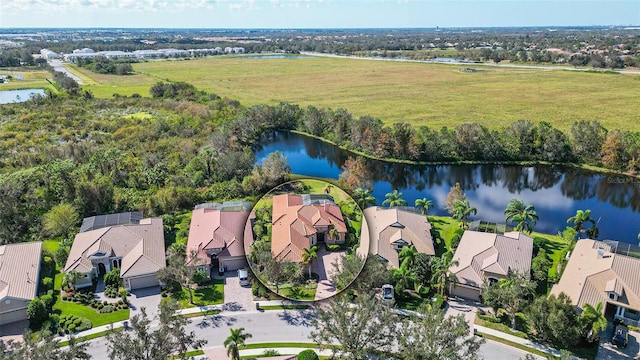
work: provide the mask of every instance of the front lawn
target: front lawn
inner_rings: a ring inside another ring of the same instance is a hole
[[[60,293],[63,276],[62,272],[55,275],[54,284],[54,292],[56,295],[56,301],[53,307],[55,313],[58,313],[60,316],[65,315],[74,315],[87,318],[92,322],[92,326],[95,327],[129,319],[130,309],[123,309],[108,313],[100,313],[91,307],[69,301],[63,301],[60,295]]]
[[[220,279],[213,279],[210,284],[193,290],[193,298],[194,304],[191,304],[188,290],[184,287],[180,289],[182,291],[173,292],[171,296],[178,302],[181,308],[189,308],[199,306],[222,304],[224,301],[224,280]]]

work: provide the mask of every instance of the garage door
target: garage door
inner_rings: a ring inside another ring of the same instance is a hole
[[[244,257],[234,258],[223,258],[222,260],[221,267],[226,268],[226,271],[234,271],[242,268],[246,268],[247,266],[246,258],[243,256]]]
[[[131,290],[144,288],[149,287],[158,286],[159,282],[154,274],[151,275],[149,275],[141,277],[134,278],[130,278],[130,282]]]
[[[2,325],[18,321],[25,320],[27,319],[26,309],[19,309],[21,310],[8,311],[10,312],[2,313],[0,315],[0,325]]]
[[[452,290],[450,294],[453,296],[458,296],[467,299],[477,301],[479,300],[479,290],[471,288],[460,286],[455,286]]]

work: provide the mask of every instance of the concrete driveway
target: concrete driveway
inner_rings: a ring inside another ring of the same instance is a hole
[[[318,258],[311,266],[311,271],[317,273],[319,276],[319,281],[314,300],[320,300],[328,298],[336,294],[336,289],[332,282],[329,280],[334,270],[333,263],[339,260],[339,259],[345,251],[333,252],[329,252],[322,246],[317,252]]]
[[[144,307],[148,316],[155,325],[157,319],[154,319],[158,313],[158,310],[161,298],[161,290],[159,286],[146,288],[131,291],[131,295],[128,299],[131,311],[130,313],[130,317],[140,313],[140,309]]]
[[[597,356],[597,360],[605,359],[609,360],[618,359],[637,359],[640,352],[640,333],[633,331],[629,331],[629,341],[626,348],[619,348],[611,344],[611,340],[614,329],[614,324],[610,320],[606,331],[601,334],[601,338]]]
[[[462,314],[469,325],[470,329],[470,334],[473,334],[474,324],[475,319],[477,310],[477,304],[474,302],[460,298],[451,298],[447,301],[446,312],[446,316],[456,316]]]
[[[253,300],[252,290],[250,286],[244,287],[240,286],[240,284],[237,271],[225,273],[224,280],[224,303],[223,308],[228,311],[242,311],[255,310],[255,306]],[[250,276],[253,276],[250,271]]]

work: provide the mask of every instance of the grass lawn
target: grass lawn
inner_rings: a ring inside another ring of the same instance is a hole
[[[292,59],[260,59],[238,56],[218,56],[187,61],[153,61],[133,64],[135,75],[122,76],[94,74],[82,69],[77,69],[99,85],[82,86],[102,98],[111,98],[114,93],[125,95],[139,94],[148,97],[150,86],[161,80],[184,81],[220,96],[238,100],[245,105],[262,104],[275,104],[286,101],[304,106],[312,105],[336,109],[345,108],[355,116],[370,115],[382,119],[385,123],[406,122],[416,126],[425,125],[438,128],[474,121],[493,129],[507,125],[521,119],[537,122],[546,121],[567,132],[573,122],[582,119],[597,119],[608,129],[640,130],[640,122],[635,121],[640,110],[640,88],[638,75],[513,68],[484,65],[478,73],[458,71],[470,65],[417,63],[321,57]]]
[[[428,219],[432,226],[435,236],[434,240],[436,248],[436,255],[440,255],[450,249],[451,249],[451,242],[454,235],[457,230],[460,229],[460,221],[455,220],[451,217],[445,216],[428,216]],[[440,241],[438,244],[438,239]]]
[[[312,288],[312,289],[304,287],[299,287],[297,291],[292,291],[292,287],[286,287],[280,286],[279,289],[280,290],[279,294],[286,298],[298,300],[314,300],[315,296],[316,288]],[[275,287],[273,287],[272,290],[275,291]]]
[[[496,330],[518,337],[526,339],[529,337],[526,333],[516,330],[513,330],[508,326],[502,323],[495,323],[488,321],[482,320],[476,315],[474,322],[476,324],[489,328]]]
[[[76,303],[67,301],[62,301],[61,296],[57,296],[54,306],[54,312],[56,312],[60,315],[71,314],[89,319],[95,327],[129,319],[130,309],[124,309],[105,314],[102,314],[90,307]],[[54,292],[58,295],[61,288],[63,274],[60,273],[55,275],[54,284]]]
[[[270,305],[268,306],[260,306],[261,311],[262,310],[292,310],[307,309],[311,306],[307,305]]]
[[[193,290],[193,299],[195,304],[191,304],[189,301],[189,291],[183,287],[181,292],[172,295],[173,298],[177,300],[181,308],[189,308],[199,306],[222,304],[224,301],[224,281],[221,279],[213,279],[211,284],[198,289]]]
[[[553,263],[549,270],[549,277],[552,278],[556,277],[559,263],[566,256],[568,243],[560,237],[556,235],[544,234],[536,232],[532,232],[530,235],[536,243],[540,243]]]
[[[419,297],[415,296],[417,297],[405,297],[397,298],[396,301],[396,307],[399,308],[409,310],[417,310],[420,306],[421,305],[425,303],[430,303],[431,301],[430,299],[426,299]]]

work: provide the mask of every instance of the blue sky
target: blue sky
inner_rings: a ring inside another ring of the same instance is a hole
[[[280,28],[437,27],[548,26],[629,25],[640,25],[640,0],[558,0],[554,1],[534,0],[469,0],[465,1],[429,0],[54,0],[0,0],[0,27],[124,27],[129,28],[152,27],[185,28]]]

